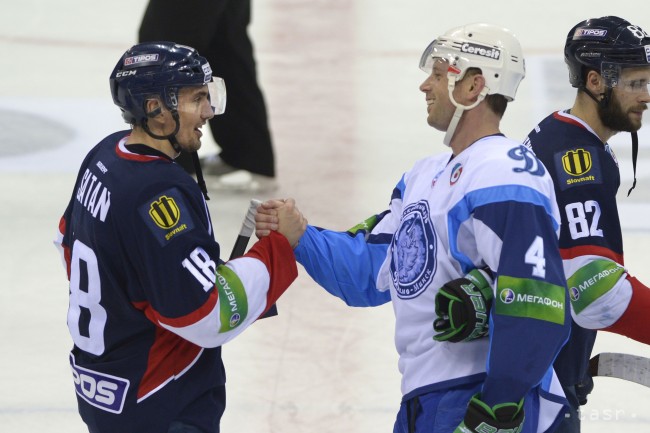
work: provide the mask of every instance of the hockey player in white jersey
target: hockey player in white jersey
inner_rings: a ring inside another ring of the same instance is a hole
[[[346,232],[335,232],[308,225],[295,250],[297,259],[320,285],[352,306],[373,306],[392,301],[396,316],[396,348],[399,354],[403,398],[394,427],[394,433],[552,432],[567,405],[551,365],[569,334],[568,298],[558,243],[560,217],[550,176],[530,150],[500,133],[500,120],[526,72],[519,42],[509,30],[487,24],[472,24],[450,30],[432,42],[424,52],[419,66],[429,74],[419,88],[425,95],[429,125],[446,133],[444,142],[452,151],[419,160],[400,180],[392,193],[389,209]],[[283,200],[270,200],[258,209],[257,234],[262,237],[277,227],[276,208],[283,205]],[[468,325],[457,327],[453,320],[461,309]]]

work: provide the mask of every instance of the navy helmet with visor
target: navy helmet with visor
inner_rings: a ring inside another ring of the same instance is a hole
[[[158,98],[173,114],[179,110],[178,96],[181,88],[193,86],[204,86],[208,88],[210,101],[214,114],[223,114],[226,103],[226,89],[222,78],[212,76],[212,70],[207,60],[191,47],[164,41],[137,44],[124,53],[110,75],[110,88],[114,103],[121,109],[124,120],[131,124],[144,125],[147,119],[156,113],[147,113],[145,107],[147,100]]]

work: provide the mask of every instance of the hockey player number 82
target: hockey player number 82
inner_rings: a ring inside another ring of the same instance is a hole
[[[567,204],[565,207],[568,224],[572,239],[576,239],[591,236],[603,237],[603,231],[597,228],[601,214],[600,206],[597,201],[589,200],[583,203],[578,202]],[[591,223],[589,223],[587,214],[593,213]]]
[[[107,319],[106,310],[100,305],[101,297],[101,284],[97,259],[94,251],[77,239],[73,246],[70,270],[70,294],[67,324],[75,345],[85,351],[95,355],[100,355],[105,351],[104,330]],[[82,326],[82,315],[87,326]]]

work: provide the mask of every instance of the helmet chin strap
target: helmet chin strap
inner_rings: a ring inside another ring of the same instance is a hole
[[[191,152],[192,159],[195,170],[195,173],[197,178],[197,182],[204,196],[205,200],[210,200],[209,196],[208,196],[206,183],[203,176],[202,170],[199,159],[198,152],[194,151],[195,152]]]
[[[143,129],[152,137],[161,140],[167,139],[170,143],[172,147],[177,154],[181,153],[182,149],[176,138],[176,135],[180,128],[180,121],[178,113],[175,109],[170,112],[175,122],[175,130],[170,134],[165,136],[154,134],[150,129],[146,120],[142,122]],[[210,199],[207,192],[207,187],[203,175],[197,151],[192,153],[192,159],[198,184],[206,200]],[[155,110],[149,117],[152,117],[158,114]]]
[[[632,187],[629,190],[627,195],[629,196],[633,189],[635,188],[637,179],[636,178],[636,168],[638,152],[638,135],[636,131],[631,133],[632,143],[632,156],[633,170],[633,174],[634,178]]]
[[[180,122],[178,112],[174,109],[171,113],[173,118],[175,122],[175,129],[171,134],[167,135],[159,135],[152,132],[149,127],[146,119],[141,122],[143,128],[147,134],[156,139],[161,140],[169,140],[174,150],[178,153],[180,153],[181,149],[178,143],[175,138],[175,136],[178,132],[180,128]],[[148,117],[154,117],[161,112],[159,108],[152,112],[147,114]]]
[[[451,141],[460,120],[464,112],[464,111],[473,109],[484,99],[490,89],[486,87],[483,88],[475,102],[468,106],[463,105],[456,102],[453,95],[453,91],[455,87],[455,82],[457,74],[449,72],[448,75],[448,91],[450,100],[456,108],[445,135],[443,142],[446,146],[450,147]]]

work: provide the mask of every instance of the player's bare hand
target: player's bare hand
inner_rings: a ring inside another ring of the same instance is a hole
[[[283,205],[277,209],[278,227],[277,231],[285,236],[292,247],[295,247],[306,230],[307,220],[297,208],[294,199],[289,198],[285,200]]]
[[[257,212],[255,218],[256,225],[255,228],[255,233],[258,238],[269,235],[271,231],[278,230],[277,208],[284,204],[284,200],[280,199],[271,199],[260,204],[257,208]]]

